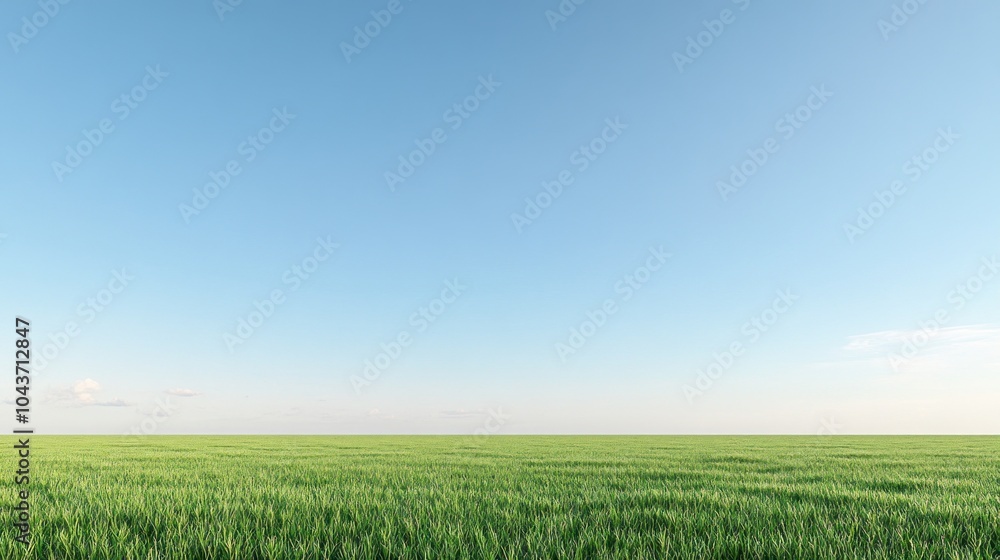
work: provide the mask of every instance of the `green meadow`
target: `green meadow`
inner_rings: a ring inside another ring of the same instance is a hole
[[[8,470],[2,490],[6,516],[0,558],[87,559],[494,559],[575,558],[810,559],[814,558],[931,559],[1000,559],[1000,437],[624,437],[499,436],[477,439],[469,437],[91,436],[32,436],[30,502],[32,530],[30,547],[14,542],[15,454],[8,436]]]

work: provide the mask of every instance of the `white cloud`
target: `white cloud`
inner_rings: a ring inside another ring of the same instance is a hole
[[[120,407],[129,406],[131,405],[122,399],[104,400],[97,399],[97,393],[101,391],[101,385],[96,381],[90,378],[75,382],[72,386],[58,388],[52,392],[50,398],[55,401],[77,406],[99,406]]]
[[[860,335],[848,336],[848,342],[842,349],[852,352],[885,352],[889,350],[888,346],[894,344],[899,344],[906,338],[907,331],[890,330]]]
[[[189,389],[183,389],[177,388],[175,389],[170,389],[165,391],[165,393],[175,396],[184,397],[192,397],[200,395],[202,393]]]
[[[77,382],[72,386],[71,391],[74,400],[83,405],[94,404],[96,400],[93,393],[100,391],[100,384],[92,379],[88,378]]]
[[[851,336],[843,349],[852,355],[878,356],[894,363],[898,371],[908,373],[945,373],[972,368],[995,367],[1000,366],[1000,325],[969,325],[925,330],[917,329],[905,331],[894,330]]]

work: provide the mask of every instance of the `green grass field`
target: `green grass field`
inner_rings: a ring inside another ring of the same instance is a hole
[[[465,558],[762,558],[1000,559],[1000,437],[492,437],[479,440],[461,437],[50,437],[31,437],[32,549],[15,542],[12,521],[5,521],[0,558],[88,559]],[[14,451],[8,443],[9,471],[2,490],[8,519],[12,519]]]

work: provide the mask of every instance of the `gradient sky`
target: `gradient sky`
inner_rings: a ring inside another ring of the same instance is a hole
[[[12,325],[0,338],[13,349],[15,315],[31,320],[34,357],[32,423],[40,433],[997,433],[1000,429],[1000,273],[983,264],[1000,255],[998,132],[1000,128],[1000,5],[985,1],[896,5],[887,0],[785,4],[721,0],[705,3],[585,2],[558,19],[559,2],[244,2],[227,11],[206,1],[70,3],[43,17],[42,2],[6,2],[0,8],[7,45],[0,49],[0,130],[2,313]],[[390,188],[385,175],[435,134],[440,141],[409,178]],[[526,227],[516,216],[561,174],[573,181]],[[239,345],[226,340],[277,289],[283,302]],[[196,215],[182,209],[229,165],[240,170]],[[410,342],[380,375],[363,379],[365,364],[401,335]],[[719,187],[750,157],[767,158],[735,192]],[[338,245],[310,274],[291,280],[319,243]],[[365,44],[355,33],[389,7],[398,12]],[[593,330],[584,322],[605,304],[616,311]],[[574,353],[563,352],[575,327],[590,334]],[[433,302],[455,281],[462,287],[446,306]],[[440,315],[424,325],[419,310],[433,307]],[[587,158],[580,146],[606,150]]]

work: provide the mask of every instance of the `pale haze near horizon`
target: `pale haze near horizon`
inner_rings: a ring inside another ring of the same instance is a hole
[[[211,2],[141,6],[120,2],[63,5],[29,38],[11,39],[40,8],[35,2],[0,6],[5,72],[0,256],[9,272],[0,281],[10,327],[0,338],[13,349],[15,315],[33,322],[32,424],[38,433],[418,433],[422,434],[615,433],[997,433],[1000,429],[1000,316],[998,151],[1000,68],[996,3],[927,3],[903,17],[889,1],[790,6],[725,0],[693,6],[587,3],[558,18],[559,2],[427,3],[405,1],[367,44],[355,35],[391,4],[261,6],[245,2],[220,14]],[[67,153],[105,122],[113,125],[79,162]],[[244,322],[257,311],[263,319],[247,338]],[[225,184],[201,201],[210,180]],[[13,381],[3,388],[13,416]],[[220,180],[231,161],[240,171]]]

